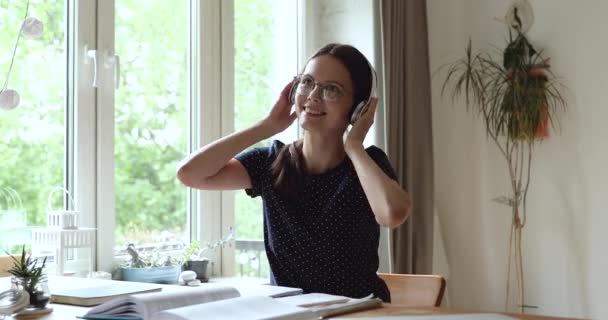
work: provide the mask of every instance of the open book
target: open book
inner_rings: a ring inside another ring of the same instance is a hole
[[[88,319],[131,319],[154,320],[183,320],[206,319],[228,320],[265,319],[305,320],[312,319],[381,305],[381,301],[370,297],[361,299],[350,299],[345,297],[319,294],[308,294],[285,298],[272,298],[268,296],[241,296],[235,288],[229,287],[209,287],[207,288],[196,288],[171,292],[158,292],[134,295],[113,300],[92,308],[81,318]]]

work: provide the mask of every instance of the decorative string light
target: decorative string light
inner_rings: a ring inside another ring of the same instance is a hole
[[[30,0],[28,0],[26,6],[25,15],[14,46],[11,60],[5,81],[0,91],[0,109],[7,110],[15,109],[19,105],[20,99],[19,93],[14,89],[8,87],[8,83],[14,62],[18,45],[22,35],[31,38],[38,38],[42,35],[44,27],[42,22],[38,19],[34,17],[28,17]]]

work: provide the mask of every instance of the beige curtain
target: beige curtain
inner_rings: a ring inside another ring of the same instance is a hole
[[[402,226],[392,231],[391,238],[393,273],[406,273],[427,274],[432,272],[433,242],[433,167],[431,105],[426,9],[426,0],[380,0],[380,8],[385,91],[387,154],[396,171],[400,183],[410,194],[413,204],[411,215]]]

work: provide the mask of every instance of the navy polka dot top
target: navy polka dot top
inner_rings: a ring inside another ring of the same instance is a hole
[[[270,147],[254,148],[243,152],[235,157],[247,169],[253,186],[245,191],[252,197],[262,196],[264,213],[263,220],[265,248],[272,274],[271,279],[272,283],[277,285],[302,288],[305,293],[318,292],[360,298],[373,294],[386,302],[390,302],[390,294],[386,285],[376,274],[379,265],[378,250],[380,230],[352,163],[347,156],[337,167],[321,174],[306,174],[302,180],[303,185],[301,199],[295,206],[273,187],[271,166],[283,146],[283,142],[275,141]],[[389,177],[396,179],[395,174],[384,152],[375,146],[366,149],[367,153]]]

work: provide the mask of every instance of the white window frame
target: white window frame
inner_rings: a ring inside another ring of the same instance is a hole
[[[222,75],[231,56],[226,46],[231,43],[223,39],[230,36],[230,25],[221,22],[226,15],[232,15],[231,8],[231,1],[211,0],[202,1],[198,0],[192,2],[196,12],[195,23],[199,29],[197,43],[192,43],[194,50],[191,50],[198,64],[196,71],[197,85],[192,87],[196,92],[192,93],[198,97],[199,114],[198,112],[198,120],[200,131],[198,137],[198,145],[194,145],[193,151],[211,142],[221,138],[223,124],[220,120],[224,109],[223,105],[228,103],[229,95],[225,94],[231,81],[226,79],[232,73]],[[192,237],[206,243],[219,239],[222,235],[222,191],[192,191],[197,199],[197,230]],[[220,274],[223,262],[221,253],[218,249],[211,257],[211,276],[216,276]],[[204,54],[200,53],[204,47]]]
[[[221,80],[221,94],[220,113],[220,121],[221,125],[220,132],[221,136],[226,136],[234,131],[234,89],[235,91],[234,78],[235,68],[234,64],[235,60],[234,41],[234,0],[221,1],[221,20],[220,22],[222,35],[221,40],[222,59],[220,64],[222,77]],[[230,228],[235,226],[234,201],[234,195],[235,191],[219,191],[221,209],[218,210],[219,216],[217,236],[214,240],[226,237]],[[233,276],[235,268],[234,253],[234,246],[224,248],[219,252],[221,264],[219,268],[222,276]]]
[[[88,227],[96,226],[95,216],[96,208],[96,198],[95,194],[96,186],[96,144],[94,143],[96,135],[96,113],[95,102],[96,92],[91,85],[93,77],[93,70],[91,66],[84,64],[85,43],[89,48],[96,48],[95,38],[96,26],[89,21],[95,21],[96,0],[65,0],[65,12],[66,26],[64,38],[66,47],[66,74],[65,83],[66,97],[64,102],[65,112],[64,123],[65,127],[64,148],[65,155],[64,162],[64,186],[73,196],[77,208],[81,213],[78,220],[79,226]],[[64,208],[71,206],[69,196],[64,193]]]
[[[97,68],[98,87],[92,88],[93,70],[92,64],[84,64],[85,48],[98,50],[99,55],[106,50],[113,52],[115,42],[114,35],[114,0],[78,0],[77,48],[79,52],[76,60],[77,89],[76,134],[75,184],[74,190],[83,215],[84,225],[97,227],[97,270],[112,271],[116,264],[114,257],[115,234],[106,230],[115,230],[114,145],[114,76],[115,69]],[[193,128],[189,138],[189,151],[197,150],[201,146],[221,137],[222,129],[219,121],[222,111],[222,97],[230,80],[221,78],[222,70],[229,62],[222,60],[222,31],[230,26],[222,26],[220,16],[222,10],[229,10],[228,1],[214,0],[190,0],[190,62],[191,76],[189,85],[190,95],[190,124]],[[192,240],[210,241],[221,236],[221,215],[222,205],[220,192],[204,192],[189,190],[188,227]],[[198,54],[201,48],[205,48],[205,54]],[[220,262],[219,257],[213,257]]]
[[[67,172],[73,172],[73,192],[77,206],[81,213],[79,224],[83,226],[100,228],[100,224],[96,221],[97,203],[96,191],[97,187],[97,146],[95,142],[97,125],[96,114],[96,93],[92,85],[94,69],[91,64],[85,64],[85,47],[92,49],[97,48],[96,37],[96,25],[89,22],[96,21],[96,0],[68,0],[74,9],[75,13],[73,28],[70,32],[74,35],[75,43],[71,43],[73,50],[73,57],[68,68],[74,70],[72,78],[74,86],[73,127],[74,125],[73,151],[74,156],[73,167]],[[94,257],[94,262],[105,261],[99,257]],[[97,244],[102,243],[98,233]]]
[[[114,24],[115,20],[114,15],[115,0],[99,0],[96,5],[97,11],[96,19],[97,23],[97,39],[96,46],[98,57],[97,79],[98,83],[96,90],[96,135],[95,144],[97,148],[95,157],[96,161],[96,224],[98,229],[97,238],[97,245],[98,259],[97,268],[101,270],[112,270],[113,262],[115,220],[115,183],[114,144],[115,87],[114,82],[115,76],[114,69],[101,67],[103,63],[102,58],[103,53],[107,51],[114,52]]]

